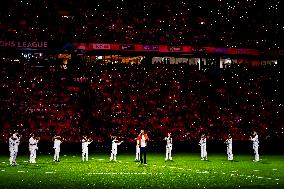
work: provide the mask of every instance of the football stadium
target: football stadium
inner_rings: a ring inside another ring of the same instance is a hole
[[[0,24],[0,188],[160,188],[284,188],[284,123],[281,72],[284,62],[284,49],[283,45],[284,25],[281,15],[280,0],[257,1],[253,0],[180,0],[174,1],[162,0],[80,0],[8,0],[1,3]]]

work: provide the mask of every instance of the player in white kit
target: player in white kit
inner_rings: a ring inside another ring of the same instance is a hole
[[[163,139],[166,140],[166,156],[165,161],[170,160],[172,160],[172,154],[171,156],[172,146],[172,140],[171,133],[168,133],[168,136]]]
[[[231,135],[229,133],[228,137],[225,142],[227,146],[227,150],[228,160],[231,161],[233,160],[232,145],[233,140],[232,139]]]
[[[63,141],[63,139],[59,136],[54,136],[53,138],[54,142],[54,146],[53,147],[55,151],[54,157],[54,161],[59,162],[60,162],[59,157],[60,150],[60,146]]]
[[[250,139],[253,143],[253,148],[255,156],[255,159],[252,161],[258,162],[259,160],[259,152],[258,154],[259,143],[258,136],[256,131],[254,131],[252,137],[251,135]]]
[[[110,161],[114,160],[115,162],[116,160],[117,150],[117,146],[120,145],[123,141],[120,142],[118,141],[116,136],[112,136],[112,148],[111,152]]]
[[[82,160],[83,162],[86,158],[86,161],[88,161],[88,145],[93,141],[92,139],[88,139],[86,135],[84,137],[83,135],[82,144]]]
[[[140,150],[139,141],[136,137],[135,141],[136,139],[136,154],[135,161],[140,161]]]
[[[18,132],[14,132],[16,133],[13,133],[11,137],[9,139],[9,146],[10,156],[9,161],[11,166],[18,165],[16,162],[17,152],[18,154],[18,148],[20,143],[20,139],[21,137]]]
[[[14,165],[15,162],[13,162],[14,156],[14,146],[15,144],[14,139],[12,134],[9,138],[9,145],[10,159],[9,157],[10,166]]]
[[[201,160],[207,160],[207,156],[206,143],[206,137],[204,133],[203,135],[202,133],[201,138],[199,142],[200,147],[201,145]]]
[[[36,163],[36,150],[38,150],[38,146],[37,145],[39,141],[39,139],[37,136],[36,138],[34,134],[32,134],[29,140],[29,144],[30,158],[29,162],[32,163]]]

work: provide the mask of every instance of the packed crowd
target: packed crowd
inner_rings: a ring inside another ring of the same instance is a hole
[[[276,65],[270,65],[255,67],[249,67],[245,65],[233,64],[230,68],[222,69],[209,67],[199,70],[197,66],[187,64],[169,65],[160,64],[142,65],[114,64],[99,64],[71,65],[66,69],[62,69],[58,66],[51,66],[46,63],[44,67],[33,67],[28,64],[22,64],[10,62],[2,62],[0,83],[1,91],[0,105],[1,117],[0,130],[2,134],[0,140],[8,141],[10,131],[17,130],[21,133],[34,133],[44,139],[48,139],[57,134],[71,141],[79,141],[83,134],[88,134],[94,141],[101,142],[113,134],[124,138],[124,140],[133,140],[141,129],[145,129],[152,140],[162,140],[170,131],[175,141],[197,140],[202,133],[206,133],[209,139],[224,139],[228,133],[232,133],[234,139],[243,140],[248,140],[252,130],[256,130],[263,139],[276,139],[283,138],[283,105],[280,100],[280,67]]]
[[[203,45],[227,47],[244,47],[272,49],[281,49],[283,44],[280,44],[283,39],[283,22],[281,22],[280,7],[280,0],[268,1],[264,3],[260,1],[252,0],[224,1],[218,0],[178,1],[142,0],[143,1],[122,0],[118,1],[110,0],[99,0],[95,1],[87,0],[78,1],[74,0],[53,0],[45,1],[23,0],[9,0],[1,7],[0,16],[0,40],[40,41],[50,41],[61,42],[70,41],[87,42],[110,43],[132,43],[155,44],[188,45]]]

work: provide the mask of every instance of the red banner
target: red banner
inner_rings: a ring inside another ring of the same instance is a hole
[[[180,46],[156,45],[131,44],[108,44],[86,43],[75,43],[74,46],[76,49],[80,49],[88,51],[102,50],[123,51],[147,52],[158,52],[165,53],[178,52],[182,53],[201,54],[214,54],[235,55],[260,55],[264,54],[255,49],[251,49],[229,48],[207,47]],[[273,53],[269,53],[268,55],[283,55],[283,50],[279,50],[277,51],[273,51]]]

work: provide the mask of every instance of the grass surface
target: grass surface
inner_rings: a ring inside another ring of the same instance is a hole
[[[164,162],[164,154],[156,154],[152,153],[147,155],[147,166],[134,161],[134,154],[118,154],[118,162],[109,162],[109,156],[105,154],[91,154],[89,157],[89,162],[81,162],[81,158],[80,154],[72,155],[65,155],[61,154],[61,162],[57,163],[52,161],[53,155],[39,155],[37,159],[37,164],[31,164],[27,162],[29,156],[19,156],[17,159],[18,166],[9,167],[7,156],[0,156],[0,188],[80,188],[181,188],[284,188],[284,156],[278,155],[274,155],[261,156],[262,160],[256,163],[252,162],[253,155],[242,155],[236,156],[234,162],[229,162],[223,154],[209,154],[209,161],[201,161],[198,154],[175,154],[172,161]]]

